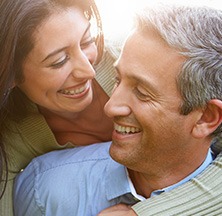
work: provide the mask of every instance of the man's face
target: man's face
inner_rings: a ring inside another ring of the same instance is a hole
[[[198,113],[194,112],[186,116],[180,115],[180,108],[182,100],[176,84],[176,77],[179,73],[183,64],[186,59],[176,50],[168,46],[154,31],[144,33],[140,32],[134,32],[128,39],[123,49],[123,51],[117,63],[117,83],[112,95],[105,107],[105,111],[108,116],[112,118],[115,124],[115,129],[113,132],[113,142],[110,149],[110,153],[112,158],[130,168],[140,171],[146,170],[150,173],[155,172],[160,165],[164,169],[179,161],[182,161],[181,156],[185,161],[187,156],[193,148],[193,140],[191,143],[191,135],[192,127],[197,119]]]

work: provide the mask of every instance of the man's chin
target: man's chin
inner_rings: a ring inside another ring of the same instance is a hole
[[[114,141],[113,141],[110,147],[109,153],[112,159],[119,163],[123,164],[124,166],[126,162],[126,161],[128,157],[126,156],[128,155],[125,149],[126,148],[124,148],[116,142]]]

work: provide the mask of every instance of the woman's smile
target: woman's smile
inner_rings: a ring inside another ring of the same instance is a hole
[[[58,93],[60,93],[67,97],[71,97],[70,96],[73,98],[79,98],[84,96],[88,93],[91,86],[91,82],[89,81],[88,81],[82,85],[75,86],[68,88],[59,90]]]

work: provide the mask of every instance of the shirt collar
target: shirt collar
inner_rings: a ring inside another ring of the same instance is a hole
[[[129,182],[128,182],[126,170],[124,166],[118,163],[111,159],[107,167],[107,176],[105,182],[106,180],[106,195],[108,200],[110,200],[121,196],[128,193],[132,193],[131,192],[129,185]]]
[[[174,189],[174,188],[178,187],[186,182],[187,182],[195,177],[199,174],[204,170],[205,170],[208,165],[214,160],[214,156],[212,151],[210,150],[212,149],[209,149],[205,160],[201,165],[200,167],[199,167],[192,173],[180,181],[172,185],[162,189],[156,190],[151,193],[151,197],[154,196],[158,195],[164,192],[167,192]]]
[[[110,161],[107,167],[106,188],[106,195],[108,200],[111,200],[121,196],[125,194],[130,193],[136,198],[141,201],[146,199],[142,196],[137,194],[135,189],[130,178],[129,178],[127,169],[122,165],[118,163],[117,164],[114,160],[110,159]],[[161,194],[161,193],[169,191],[181,185],[195,177],[199,174],[214,160],[214,156],[211,150],[209,149],[208,153],[204,162],[192,173],[191,174],[175,184],[172,185],[162,189],[156,190],[151,193],[151,197],[154,196]]]

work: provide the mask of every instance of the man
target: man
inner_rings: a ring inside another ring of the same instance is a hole
[[[15,190],[15,215],[67,215],[75,215],[82,216],[97,215],[101,210],[119,203],[128,204],[119,206],[103,211],[98,215],[136,215],[129,206],[141,201],[151,198],[158,198],[178,189],[189,181],[200,185],[198,181],[198,175],[214,162],[215,155],[210,147],[212,142],[217,140],[221,133],[222,113],[222,78],[221,64],[222,12],[205,8],[165,7],[157,10],[146,9],[139,14],[136,28],[130,35],[125,44],[121,55],[116,65],[117,71],[116,85],[112,96],[105,107],[106,114],[113,119],[115,127],[112,138],[112,143],[99,144],[68,150],[49,153],[34,160],[24,172],[17,179]],[[197,214],[199,210],[181,206],[182,214],[189,215]],[[180,209],[168,210],[165,215],[179,214]],[[217,208],[217,214],[222,214],[222,208]],[[200,213],[206,214],[208,207]]]

